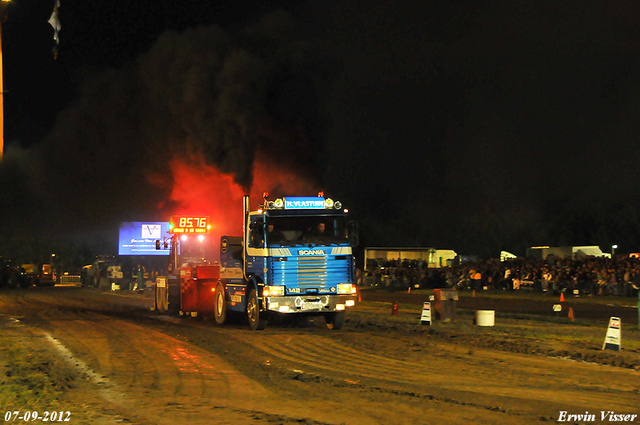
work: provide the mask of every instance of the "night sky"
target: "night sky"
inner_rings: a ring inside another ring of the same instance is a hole
[[[209,214],[217,220],[217,232],[233,234],[240,228],[241,194],[251,193],[255,201],[265,189],[275,195],[314,195],[320,190],[347,206],[360,224],[362,246],[417,246],[456,250],[459,254],[497,257],[501,249],[520,255],[531,245],[599,245],[607,252],[616,243],[620,252],[640,252],[640,156],[638,152],[640,80],[640,4],[626,1],[349,1],[152,1],[60,0],[60,44],[57,60],[53,56],[53,30],[48,23],[54,1],[13,0],[2,28],[5,96],[5,155],[0,167],[0,255],[27,260],[57,250],[95,254],[114,250],[119,221],[167,220],[170,214],[189,211]]]

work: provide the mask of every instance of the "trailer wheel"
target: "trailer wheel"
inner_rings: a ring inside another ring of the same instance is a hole
[[[260,311],[260,309],[256,290],[252,288],[248,295],[247,302],[247,315],[250,326],[252,330],[264,330],[267,326],[268,321]]]
[[[341,329],[343,327],[345,320],[345,311],[330,313],[325,316],[326,324],[328,329],[337,330]]]
[[[222,325],[226,322],[227,310],[225,292],[224,286],[218,281],[215,292],[214,299],[214,314],[215,320],[217,324]]]

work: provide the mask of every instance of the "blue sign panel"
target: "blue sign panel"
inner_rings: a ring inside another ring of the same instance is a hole
[[[161,240],[161,247],[164,247],[164,241],[168,242],[168,247],[170,247],[169,222],[123,222],[120,226],[118,255],[161,255],[169,256],[170,249],[156,249],[156,240]]]
[[[325,199],[321,197],[296,197],[292,198],[285,198],[285,209],[325,209]]]

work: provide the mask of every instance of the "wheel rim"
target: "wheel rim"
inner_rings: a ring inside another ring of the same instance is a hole
[[[216,314],[219,316],[221,316],[224,306],[224,296],[218,292],[216,296]]]
[[[256,322],[257,318],[257,304],[255,298],[256,297],[251,297],[248,301],[248,306],[247,311],[249,320],[254,323]]]

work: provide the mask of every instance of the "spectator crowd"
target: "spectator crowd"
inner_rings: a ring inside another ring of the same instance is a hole
[[[471,261],[444,268],[430,268],[425,260],[368,260],[364,271],[359,278],[359,285],[386,287],[392,289],[423,288],[452,288],[460,290],[525,290],[555,293],[578,290],[580,294],[596,295],[636,296],[640,287],[640,259],[629,257],[624,258],[590,257],[575,259],[550,256],[545,259],[515,259],[504,261],[497,259]]]

